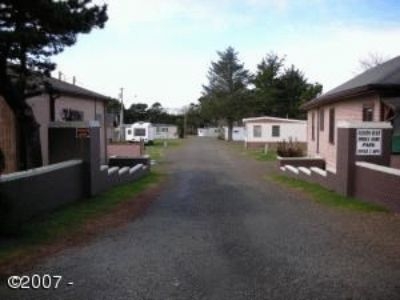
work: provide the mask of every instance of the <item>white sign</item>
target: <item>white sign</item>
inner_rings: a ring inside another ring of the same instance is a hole
[[[382,130],[380,129],[357,129],[357,142],[356,155],[381,155],[382,141]]]

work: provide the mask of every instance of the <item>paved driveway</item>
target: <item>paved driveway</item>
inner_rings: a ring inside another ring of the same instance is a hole
[[[217,300],[256,299],[400,299],[400,216],[377,213],[355,213],[330,208],[316,204],[302,196],[279,187],[263,178],[269,169],[268,164],[256,162],[228,149],[222,142],[207,139],[193,138],[183,147],[171,154],[167,160],[171,179],[166,189],[150,208],[145,215],[124,227],[111,230],[86,246],[69,249],[38,266],[31,273],[61,274],[64,278],[59,289],[50,291],[36,290],[14,292],[0,286],[0,299],[213,299]],[[75,283],[68,287],[69,280]]]

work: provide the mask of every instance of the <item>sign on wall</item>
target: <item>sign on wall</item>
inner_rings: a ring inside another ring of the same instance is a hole
[[[382,130],[380,129],[357,129],[357,137],[356,135],[357,142],[356,155],[381,155],[382,143]]]
[[[90,133],[89,128],[76,128],[76,138],[90,138]]]

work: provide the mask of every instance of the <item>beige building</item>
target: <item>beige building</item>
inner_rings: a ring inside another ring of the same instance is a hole
[[[369,70],[361,74],[319,97],[303,105],[303,108],[307,110],[307,120],[308,124],[307,129],[308,155],[311,157],[319,157],[325,160],[327,169],[336,173],[337,159],[337,155],[338,125],[344,122],[373,122],[390,121],[393,126],[394,136],[393,143],[397,134],[399,136],[400,124],[400,57],[397,57],[383,64]],[[397,156],[393,156],[393,162]]]
[[[97,120],[100,124],[100,143],[101,163],[105,163],[107,158],[107,153],[106,149],[107,143],[105,115],[106,115],[106,103],[110,98],[105,96],[78,86],[52,78],[48,78],[49,90],[38,96],[28,99],[27,103],[32,107],[36,120],[40,125],[40,136],[43,161],[43,165],[49,164],[49,150],[48,129],[51,122],[62,121],[62,122],[79,121],[86,121]],[[17,170],[17,155],[16,128],[15,119],[11,110],[8,106],[4,99],[0,98],[0,133],[0,146],[5,154],[6,160],[6,173],[12,172]]]

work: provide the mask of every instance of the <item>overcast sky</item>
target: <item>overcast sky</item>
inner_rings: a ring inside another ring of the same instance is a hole
[[[239,52],[239,57],[247,69],[254,71],[265,54],[272,51],[281,56],[286,56],[287,65],[293,64],[304,72],[309,81],[323,84],[325,92],[354,76],[359,68],[359,60],[373,53],[389,58],[400,55],[400,1],[395,0],[214,0],[97,0],[98,3],[109,3],[109,20],[104,30],[94,30],[88,35],[81,35],[75,45],[53,59],[69,82],[75,75],[79,85],[110,96],[118,97],[119,87],[124,87],[125,103],[140,102],[151,104],[157,101],[167,108],[178,108],[198,100],[202,90],[202,85],[207,83],[206,75],[211,62],[218,59],[216,51],[232,46]]]

